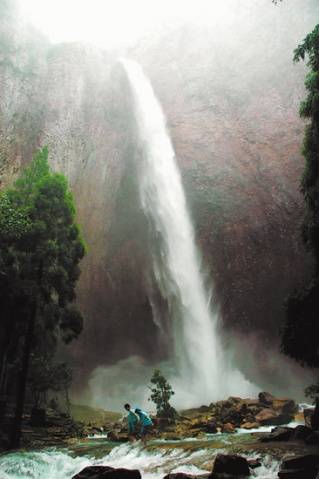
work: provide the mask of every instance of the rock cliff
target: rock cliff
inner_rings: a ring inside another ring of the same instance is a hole
[[[208,287],[213,282],[225,329],[262,337],[265,344],[276,344],[283,315],[283,302],[289,292],[302,284],[311,273],[311,263],[300,240],[299,228],[303,213],[303,201],[298,189],[303,163],[300,151],[304,126],[298,116],[298,106],[303,95],[304,67],[292,65],[292,50],[314,24],[314,13],[319,14],[316,2],[295,0],[291,4],[279,10],[263,0],[260,14],[256,2],[237,14],[228,26],[203,27],[186,25],[170,28],[138,44],[125,52],[105,51],[77,44],[51,45],[42,35],[19,22],[3,0],[0,36],[0,178],[2,187],[10,183],[40,145],[48,144],[52,166],[68,176],[76,198],[79,220],[89,247],[78,289],[78,300],[86,318],[85,329],[79,341],[72,346],[73,361],[79,373],[79,384],[100,363],[108,364],[131,355],[140,355],[152,362],[169,354],[170,338],[162,339],[152,315],[152,300],[156,299],[165,316],[165,306],[153,281],[150,260],[151,239],[146,220],[140,208],[134,160],[137,154],[134,142],[134,124],[130,116],[131,101],[129,88],[123,71],[117,60],[122,53],[139,61],[146,71],[163,106],[174,145],[205,266]]]

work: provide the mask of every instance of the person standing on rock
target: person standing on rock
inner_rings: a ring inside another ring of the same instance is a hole
[[[128,423],[128,432],[129,436],[131,439],[135,438],[137,430],[137,426],[139,419],[138,417],[131,408],[130,404],[126,403],[124,406],[125,409],[128,413],[127,419]]]
[[[139,419],[141,426],[140,432],[141,438],[143,442],[145,441],[146,437],[151,431],[153,426],[153,422],[149,415],[145,412],[140,409],[141,408],[137,408],[135,409],[135,413],[139,418]]]

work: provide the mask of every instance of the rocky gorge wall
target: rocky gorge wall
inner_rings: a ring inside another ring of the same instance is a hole
[[[52,168],[66,173],[75,195],[79,220],[90,251],[83,262],[77,298],[86,318],[85,329],[80,339],[71,346],[71,356],[76,372],[77,388],[81,389],[94,368],[134,355],[143,357],[151,363],[166,357],[170,348],[170,337],[161,337],[152,313],[152,301],[156,301],[160,313],[164,318],[167,312],[152,277],[150,254],[152,237],[139,204],[135,162],[138,153],[134,143],[134,125],[130,116],[131,101],[129,87],[117,59],[121,54],[138,60],[149,76],[163,107],[181,171],[189,206],[192,212],[209,286],[213,277],[224,329],[250,338],[251,349],[258,348],[260,337],[265,350],[278,343],[279,329],[284,316],[283,301],[289,292],[302,284],[311,273],[311,263],[300,240],[299,227],[303,213],[303,201],[298,189],[303,163],[300,150],[304,126],[298,116],[299,103],[304,94],[305,67],[292,65],[292,52],[295,46],[314,25],[319,13],[316,2],[295,0],[278,10],[266,0],[238,10],[228,26],[201,27],[188,25],[172,27],[140,42],[126,51],[105,51],[77,44],[52,45],[39,33],[24,25],[2,0],[3,13],[0,23],[0,162],[1,187],[10,183],[39,146],[48,144]],[[239,351],[238,356],[247,373],[257,377],[261,367],[251,366]]]

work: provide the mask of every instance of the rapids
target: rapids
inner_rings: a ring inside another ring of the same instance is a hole
[[[189,448],[181,442],[178,447],[171,448],[164,445],[150,443],[146,447],[139,443],[131,444],[123,444],[115,447],[106,441],[100,441],[98,446],[92,442],[84,443],[79,443],[77,447],[68,449],[50,449],[31,452],[22,451],[5,454],[0,457],[0,479],[70,479],[84,468],[90,465],[106,465],[114,467],[121,467],[140,470],[143,479],[162,479],[168,472],[182,472],[194,474],[199,474],[209,471],[213,456],[218,452],[226,451],[222,446],[223,440],[221,440],[218,448],[205,447],[201,442],[200,447]],[[272,479],[278,470],[278,462],[268,456],[264,456],[262,466],[254,471],[251,477],[263,479]],[[249,458],[256,457],[250,453]]]

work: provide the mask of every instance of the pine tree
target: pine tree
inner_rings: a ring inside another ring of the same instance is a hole
[[[14,185],[5,192],[5,200],[15,213],[16,218],[21,218],[21,232],[18,222],[14,228],[7,226],[8,233],[4,238],[0,238],[1,243],[0,264],[4,273],[0,278],[0,305],[2,321],[1,330],[5,338],[7,355],[11,347],[17,351],[21,348],[16,414],[11,443],[12,447],[19,447],[21,424],[31,352],[43,338],[50,339],[53,351],[59,335],[66,343],[79,335],[82,329],[83,320],[81,315],[74,306],[76,283],[80,273],[79,264],[85,253],[85,246],[75,219],[75,208],[72,195],[68,187],[67,181],[63,175],[51,172],[48,163],[48,150],[44,147],[24,171]],[[5,223],[6,213],[4,207],[0,215]]]
[[[157,416],[163,418],[175,418],[177,414],[175,409],[170,405],[169,401],[171,397],[175,394],[171,386],[162,374],[160,370],[156,368],[151,379],[151,384],[152,384],[149,388],[151,391],[151,395],[149,399],[155,403],[157,411]]]

